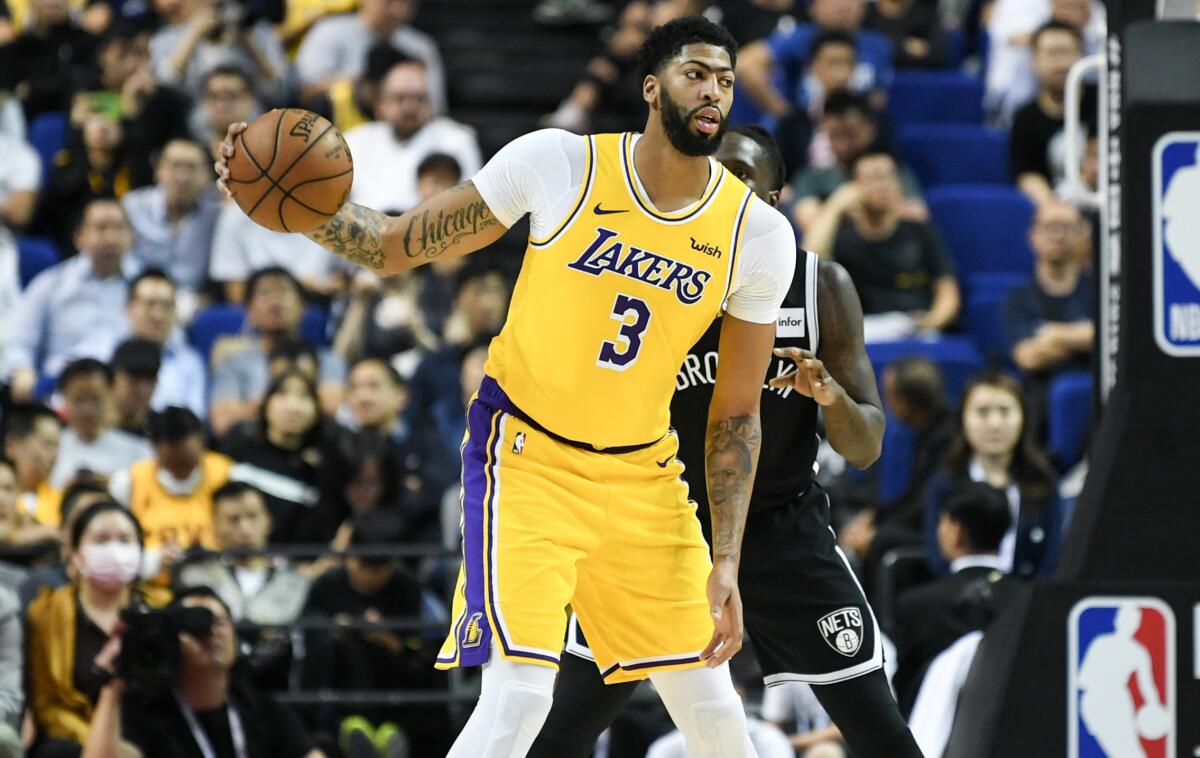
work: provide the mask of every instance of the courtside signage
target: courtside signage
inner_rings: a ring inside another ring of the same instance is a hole
[[[1158,139],[1153,150],[1152,183],[1153,282],[1154,292],[1154,329],[1156,343],[1166,354],[1179,357],[1200,356],[1200,132],[1170,132]]]

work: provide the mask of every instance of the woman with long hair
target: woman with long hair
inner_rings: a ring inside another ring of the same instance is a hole
[[[989,371],[971,380],[964,389],[956,434],[949,448],[942,472],[931,481],[927,494],[925,532],[931,567],[940,575],[950,570],[937,545],[936,528],[943,503],[957,487],[965,482],[983,482],[1005,493],[1012,511],[1013,523],[1000,546],[1000,561],[1005,570],[1021,578],[1050,574],[1053,569],[1059,550],[1063,525],[1062,506],[1057,494],[1057,479],[1053,468],[1034,440],[1032,425],[1027,423],[1027,407],[1020,385],[1013,377],[1000,371]]]
[[[159,606],[170,600],[166,590],[138,583],[142,554],[142,530],[136,518],[128,510],[109,498],[87,507],[73,522],[70,535],[68,560],[75,580],[63,587],[43,589],[28,608],[28,639],[29,701],[39,736],[30,755],[47,758],[79,756],[90,727],[91,716],[104,679],[91,664],[117,625],[121,611],[140,601]]]

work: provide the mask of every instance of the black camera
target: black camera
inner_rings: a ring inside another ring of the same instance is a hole
[[[130,688],[146,695],[162,694],[172,688],[177,681],[181,657],[179,634],[186,633],[203,640],[212,633],[215,617],[211,610],[201,607],[173,606],[159,611],[142,606],[127,609],[120,614],[127,627],[122,639],[121,651],[116,662],[116,674],[125,680]]]

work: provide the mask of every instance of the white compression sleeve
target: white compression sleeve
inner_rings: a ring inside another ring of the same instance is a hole
[[[673,720],[686,739],[689,758],[757,758],[757,754],[748,735],[743,702],[733,686],[728,663],[714,669],[702,668],[657,672],[649,676]]]
[[[448,754],[446,758],[524,758],[541,728],[551,708],[555,670],[544,666],[504,660],[494,647],[489,661],[483,668],[481,693],[475,709]]]

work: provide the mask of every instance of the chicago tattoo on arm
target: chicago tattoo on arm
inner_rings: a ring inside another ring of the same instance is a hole
[[[740,550],[746,513],[749,505],[753,477],[761,439],[761,424],[757,414],[723,418],[708,424],[705,449],[706,471],[712,526],[713,557],[735,557]]]
[[[410,258],[435,258],[465,238],[474,235],[499,223],[486,204],[480,199],[461,207],[450,210],[439,209],[435,212],[430,210],[415,212],[409,217],[402,239],[405,254]],[[448,194],[459,193],[473,186],[469,181],[448,190]]]
[[[384,214],[366,207],[347,202],[338,213],[327,222],[306,233],[307,236],[331,252],[360,266],[378,271],[383,268],[386,256],[381,244],[382,234],[388,219]]]

